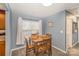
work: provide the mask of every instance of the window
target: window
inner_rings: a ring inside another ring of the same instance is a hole
[[[32,33],[30,34],[34,33],[39,32],[39,22],[37,21],[35,21],[23,20],[23,28],[22,26],[23,31],[27,31],[28,33],[28,31]]]

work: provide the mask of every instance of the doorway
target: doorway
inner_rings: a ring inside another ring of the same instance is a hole
[[[78,21],[76,17],[74,20],[73,18],[72,25],[72,45],[75,46],[78,42]]]
[[[77,52],[79,51],[78,48],[79,50],[79,48],[76,47],[79,47],[78,44],[78,31],[79,33],[78,26],[79,23],[78,22],[78,17],[77,17],[71,13],[67,12],[66,19],[66,52],[70,55],[79,55]],[[73,52],[74,52],[74,53],[73,54]]]

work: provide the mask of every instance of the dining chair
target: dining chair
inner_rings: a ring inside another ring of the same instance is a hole
[[[25,38],[26,42],[26,56],[28,56],[31,51],[32,52],[33,50],[33,55],[34,55],[34,50],[35,52],[34,46],[30,43],[29,42],[31,41],[30,37],[28,42],[27,38]],[[32,54],[32,53],[31,53],[31,54]]]
[[[52,35],[49,33],[45,34],[49,37],[48,45],[49,51],[49,55],[52,55]]]

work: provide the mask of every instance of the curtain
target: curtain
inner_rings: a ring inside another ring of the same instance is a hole
[[[21,45],[25,43],[25,40],[23,36],[24,36],[24,34],[22,30],[23,25],[23,21],[21,17],[18,18],[17,31],[17,38],[16,45]]]

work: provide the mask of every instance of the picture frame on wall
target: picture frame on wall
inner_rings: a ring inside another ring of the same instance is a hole
[[[48,27],[53,27],[53,21],[48,21]]]

